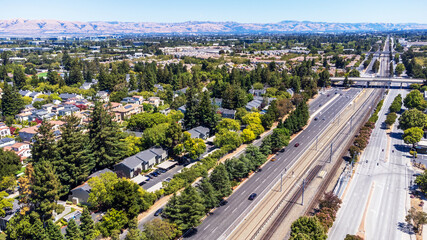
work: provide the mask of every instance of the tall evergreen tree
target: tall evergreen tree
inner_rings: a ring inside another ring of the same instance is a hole
[[[2,99],[1,104],[2,112],[3,116],[13,116],[19,113],[19,112],[24,106],[24,102],[21,96],[18,92],[15,87],[10,86],[9,84],[5,82],[4,85]]]
[[[17,66],[14,71],[13,74],[13,78],[16,88],[20,89],[24,86],[26,85],[26,76],[24,72],[24,71],[21,66]]]
[[[47,236],[45,230],[43,226],[43,224],[40,219],[37,218],[32,225],[30,231],[32,232],[33,238],[31,239],[47,239]]]
[[[53,211],[57,206],[56,202],[59,198],[59,193],[61,189],[61,186],[57,176],[52,165],[49,161],[42,160],[44,161],[39,162],[34,165],[34,170],[32,186],[31,185],[32,190],[31,201],[35,207],[35,209],[40,215],[43,221],[50,219],[52,216]]]
[[[54,164],[56,168],[56,172],[61,182],[65,194],[69,192],[69,190],[80,184],[86,179],[94,165],[90,160],[89,151],[86,146],[88,141],[82,131],[80,125],[80,119],[73,115],[65,117],[65,124],[61,128],[61,138],[58,142],[57,148],[58,152],[58,157]]]
[[[64,238],[62,234],[59,226],[55,224],[54,224],[52,220],[48,220],[46,226],[46,233],[49,240],[63,240]]]
[[[134,74],[130,74],[129,85],[129,90],[134,91],[132,90],[137,90],[138,87],[136,78]]]
[[[200,125],[207,127],[211,129],[215,128],[218,120],[215,110],[215,108],[210,99],[208,91],[206,91],[202,93],[202,98],[200,102],[200,104],[198,108],[198,112],[200,123]]]
[[[43,160],[50,161],[50,162],[54,161],[57,157],[57,152],[55,138],[54,133],[52,129],[53,125],[46,121],[43,121],[39,128],[37,130],[37,134],[33,138],[34,141],[32,149],[32,158],[34,163],[37,163]]]
[[[91,115],[91,120],[89,124],[89,140],[90,138],[89,148],[93,158],[93,162],[95,163],[96,169],[101,169],[112,165],[120,161],[125,155],[126,146],[124,142],[120,141],[121,133],[117,124],[113,119],[112,115],[105,110],[103,106],[100,102],[96,102],[93,111]]]
[[[218,194],[213,187],[207,178],[204,178],[201,182],[199,189],[200,189],[201,193],[201,197],[203,198],[206,209],[208,211],[216,206],[218,202]]]
[[[94,222],[91,217],[91,216],[87,207],[84,207],[82,215],[80,219],[81,223],[80,226],[80,230],[82,234],[84,240],[91,240],[95,238],[96,231],[95,230]]]
[[[67,227],[65,236],[67,240],[83,240],[82,235],[82,234],[79,229],[74,219],[71,219],[69,222]]]
[[[210,177],[210,182],[214,188],[218,193],[218,198],[220,199],[227,196],[231,194],[232,190],[231,188],[231,184],[229,179],[229,175],[224,165],[220,164],[220,165],[216,166],[212,173]]]
[[[196,226],[200,223],[200,219],[204,216],[205,212],[205,207],[203,204],[203,200],[200,196],[200,194],[196,191],[194,187],[190,186],[184,190],[180,196],[174,196],[168,203],[165,209],[165,213],[172,222],[176,224],[180,230],[186,230]]]
[[[198,114],[199,98],[198,100],[197,94],[198,96],[197,89],[195,88],[188,88],[186,94],[186,112],[184,118],[184,124],[186,129],[189,129],[198,126],[200,118]]]
[[[82,84],[84,81],[81,69],[81,67],[77,59],[74,59],[72,62],[71,68],[66,82],[67,85]]]

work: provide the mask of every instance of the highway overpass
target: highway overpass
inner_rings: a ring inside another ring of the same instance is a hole
[[[392,84],[390,83],[410,84],[423,84],[425,80],[425,79],[402,78],[398,78],[392,77],[394,78],[378,77],[348,77],[349,80],[354,82],[355,83],[359,83],[363,82],[368,84],[371,83],[387,83]],[[344,81],[344,77],[333,77],[329,79],[332,81],[331,82],[336,84]]]

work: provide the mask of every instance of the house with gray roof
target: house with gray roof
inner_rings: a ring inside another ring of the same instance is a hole
[[[210,130],[207,128],[202,126],[198,126],[198,127],[193,128],[187,131],[187,132],[191,134],[191,138],[200,138],[206,140],[208,138]]]
[[[28,96],[33,92],[26,90],[19,90],[19,94],[23,97]]]
[[[154,148],[147,149],[125,159],[121,162],[115,165],[114,169],[116,173],[121,172],[124,176],[128,178],[132,178],[138,176],[142,170],[147,170],[151,168],[155,165],[167,159],[168,155],[166,150],[158,147],[152,147]]]
[[[236,110],[222,108],[218,108],[216,112],[216,113],[221,114],[222,117],[225,118],[235,119]]]
[[[0,230],[5,230],[8,223],[13,216],[18,212],[19,212],[21,207],[18,201],[18,200],[15,199],[13,202],[13,204],[12,208],[5,209],[5,215],[4,217],[0,217]]]
[[[86,182],[79,186],[78,186],[71,190],[71,194],[68,197],[69,201],[73,201],[74,200],[76,202],[85,204],[88,200],[90,191],[91,191],[91,187],[89,186],[88,182]],[[90,175],[89,174],[88,180],[94,177],[98,177],[102,174],[108,172],[113,172],[109,169],[105,168],[105,169],[95,172]]]
[[[261,96],[266,93],[266,89],[253,89],[253,88],[249,90],[250,91],[248,92],[254,96]]]

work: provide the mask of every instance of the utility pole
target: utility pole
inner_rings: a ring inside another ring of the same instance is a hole
[[[303,179],[302,190],[302,203],[301,203],[303,207],[304,203],[304,197],[305,183],[305,179]]]
[[[333,155],[332,151],[333,147],[333,143],[331,143],[330,154],[330,158],[329,162],[332,162],[332,153]]]

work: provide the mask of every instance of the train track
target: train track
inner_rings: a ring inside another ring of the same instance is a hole
[[[282,209],[272,223],[265,232],[261,239],[265,240],[270,239],[277,230],[290,211],[291,211],[294,205],[302,195],[302,184],[293,194],[290,199]],[[308,209],[313,209],[316,203],[318,198],[321,197],[326,188],[332,179],[339,166],[342,162],[337,160],[332,169],[332,173],[327,174],[327,178],[325,180],[325,184],[321,184],[321,189],[318,190],[314,198],[316,201],[312,201]],[[305,188],[309,185],[318,173],[325,167],[326,161],[322,164],[317,165],[310,170],[309,171],[307,176],[305,179]],[[257,235],[267,223],[271,218],[267,218],[261,226],[256,232],[258,232],[251,238],[254,239]],[[369,106],[369,104],[362,104],[354,114],[352,114],[352,117],[356,116],[365,106]],[[338,132],[338,136],[342,135],[345,141],[346,138],[344,133],[347,128],[343,128]],[[364,113],[359,118],[365,119],[371,115]],[[378,102],[382,94],[381,94],[370,103],[374,103]],[[370,99],[374,96],[375,92],[374,90],[367,99]],[[274,211],[270,214],[272,215],[276,212]],[[342,151],[345,153],[345,147]],[[284,201],[285,196],[282,200]],[[279,204],[277,208],[281,205]]]

